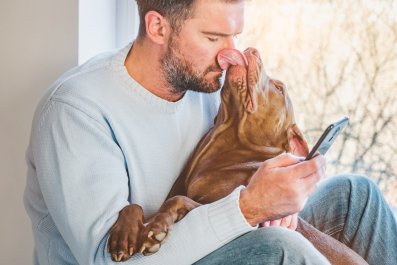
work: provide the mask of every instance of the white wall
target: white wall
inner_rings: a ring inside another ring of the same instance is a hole
[[[0,173],[0,264],[25,265],[32,264],[33,241],[31,233],[30,222],[23,207],[23,196],[26,174],[26,167],[24,155],[28,142],[32,117],[35,108],[39,100],[52,82],[56,80],[58,76],[68,69],[86,60],[99,52],[123,46],[132,40],[136,34],[138,21],[135,1],[127,0],[0,0]]]
[[[26,167],[24,159],[24,155],[28,140],[33,112],[41,96],[47,88],[62,72],[71,67],[77,65],[78,47],[78,0],[1,0],[0,7],[0,167],[0,264],[25,265],[32,264],[32,255],[33,245],[29,219],[24,211],[22,199],[26,175]]]

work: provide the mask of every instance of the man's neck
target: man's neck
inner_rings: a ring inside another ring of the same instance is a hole
[[[165,79],[162,70],[160,59],[164,53],[165,49],[147,40],[137,39],[134,43],[128,54],[124,64],[130,76],[146,89],[155,95],[165,100],[173,102],[177,101],[183,97],[184,93],[175,93]]]

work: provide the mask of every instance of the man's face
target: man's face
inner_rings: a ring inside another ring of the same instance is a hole
[[[242,31],[244,22],[244,6],[243,2],[231,3],[227,3],[217,0],[196,0],[193,7],[193,16],[185,21],[178,35],[174,33],[169,37],[168,48],[161,61],[165,77],[167,81],[173,88],[175,93],[179,93],[188,90],[211,93],[219,89],[221,85],[222,70],[217,63],[216,56],[219,51],[225,48],[234,48],[234,37]]]

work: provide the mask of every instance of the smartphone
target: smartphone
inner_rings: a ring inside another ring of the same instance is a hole
[[[328,150],[331,146],[337,137],[344,129],[347,125],[349,120],[349,117],[345,116],[338,120],[328,126],[310,152],[307,156],[305,160],[309,160],[315,155],[317,151],[321,154],[324,155]]]

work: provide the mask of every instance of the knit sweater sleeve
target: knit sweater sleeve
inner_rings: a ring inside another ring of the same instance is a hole
[[[117,219],[119,211],[128,204],[128,176],[122,151],[118,145],[110,127],[104,121],[69,104],[60,101],[52,100],[46,107],[34,136],[35,138],[33,149],[38,180],[48,211],[62,237],[79,264],[113,264],[107,249],[107,242],[109,229]],[[123,264],[191,264],[244,233],[255,229],[247,223],[239,208],[239,196],[242,186],[228,196],[216,202],[196,208],[175,225],[168,240],[163,245],[158,253],[148,257],[139,254]]]

